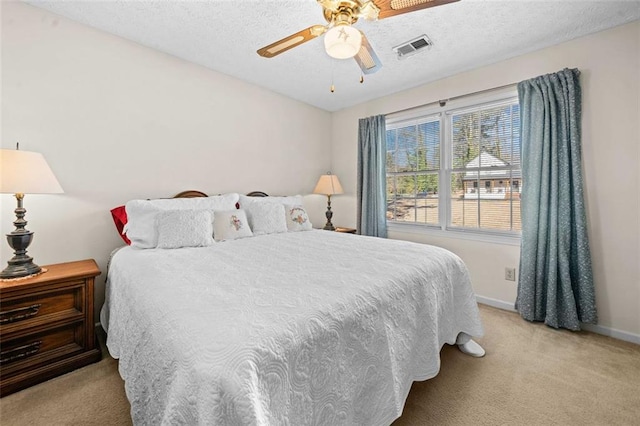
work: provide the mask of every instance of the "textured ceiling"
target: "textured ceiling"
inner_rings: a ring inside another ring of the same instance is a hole
[[[321,9],[315,0],[105,0],[67,0],[61,1],[25,0],[30,4],[183,59],[235,77],[329,111],[334,111],[409,88],[632,21],[640,18],[640,1],[514,0],[466,0],[372,22],[361,20],[354,25],[364,32],[383,64],[382,70],[365,77],[364,85],[359,83],[360,70],[354,60],[335,60],[325,54],[321,36],[271,59],[258,56],[255,50],[314,24],[325,24]],[[429,50],[403,60],[398,60],[391,48],[426,33],[434,45]],[[336,89],[333,94],[329,89],[333,79]]]

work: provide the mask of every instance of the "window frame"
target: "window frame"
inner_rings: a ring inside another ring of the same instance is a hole
[[[417,126],[421,124],[429,123],[434,121],[439,123],[439,140],[442,140],[442,122],[440,116],[437,112],[436,114],[422,115],[418,117],[411,117],[394,122],[391,129],[386,125],[385,134],[386,131],[400,128],[404,128],[412,125]],[[437,169],[431,169],[397,172],[392,172],[396,183],[397,183],[397,177],[408,176],[412,176],[417,179],[418,176],[437,175],[438,177],[438,188],[440,185],[440,180],[442,176],[441,172],[442,166],[442,151],[440,148],[439,159],[440,163]],[[435,228],[440,228],[440,224],[420,223],[413,221],[408,223]],[[440,197],[438,197],[438,220],[440,223],[440,216],[441,212],[440,207]],[[385,181],[390,177],[388,173],[385,173]],[[438,117],[437,121],[432,119]],[[403,223],[401,222],[392,222],[395,223]],[[388,219],[386,224],[389,224]],[[398,149],[396,143],[396,150]]]
[[[457,97],[449,101],[442,107],[439,102],[408,110],[386,115],[386,129],[399,128],[404,123],[418,122],[429,117],[440,116],[440,168],[438,172],[439,188],[438,209],[439,225],[396,221],[387,219],[387,228],[392,232],[415,234],[427,234],[431,236],[464,239],[512,245],[520,245],[521,231],[471,228],[451,226],[451,219],[452,206],[451,199],[451,176],[454,170],[452,161],[453,149],[451,123],[453,114],[459,114],[467,110],[471,110],[500,103],[518,102],[517,89],[515,85],[484,93]]]

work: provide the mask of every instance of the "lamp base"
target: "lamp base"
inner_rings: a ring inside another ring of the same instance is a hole
[[[324,230],[335,231],[336,228],[330,223],[326,223],[323,229]]]
[[[9,264],[0,274],[0,279],[10,279],[19,278],[39,273],[42,269],[41,267],[30,261],[26,263],[19,265],[15,265]],[[15,257],[8,262],[10,262],[16,259]]]
[[[15,231],[9,234],[6,234],[9,245],[15,250],[13,258],[8,261],[8,265],[0,274],[0,279],[7,279],[18,278],[30,275],[35,274],[41,271],[41,267],[33,263],[33,258],[26,254],[26,249],[30,244],[33,237],[33,232],[22,229],[21,231]]]
[[[323,229],[326,230],[335,231],[335,227],[333,225],[331,221],[333,214],[333,213],[331,209],[331,195],[327,194],[328,199],[327,210],[325,214],[327,221]]]

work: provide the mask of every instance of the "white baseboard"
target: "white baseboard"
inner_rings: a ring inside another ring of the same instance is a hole
[[[599,334],[637,344],[640,344],[640,335],[603,326],[596,324],[581,324],[582,329]]]
[[[582,329],[606,336],[633,343],[640,344],[640,335],[615,329],[605,326],[595,324],[581,324]],[[513,312],[517,312],[513,303],[476,295],[476,299],[478,303]]]
[[[476,295],[477,302],[483,304],[497,308],[513,312],[517,312],[514,307],[514,304],[507,302],[482,296]]]

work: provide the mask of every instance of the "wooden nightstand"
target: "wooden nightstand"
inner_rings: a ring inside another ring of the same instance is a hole
[[[356,234],[357,230],[354,228],[336,227],[335,230],[335,232],[348,233],[352,234]]]
[[[93,259],[43,266],[48,271],[32,278],[0,282],[0,397],[100,360],[101,352],[94,331],[94,280],[101,272]]]

